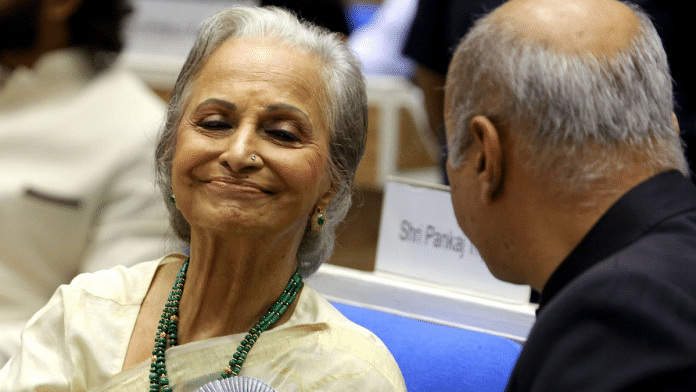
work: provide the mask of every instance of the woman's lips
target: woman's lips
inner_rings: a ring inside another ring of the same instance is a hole
[[[270,194],[272,193],[254,182],[246,180],[242,180],[231,178],[214,178],[206,183],[217,193],[227,197],[238,198],[259,198]]]

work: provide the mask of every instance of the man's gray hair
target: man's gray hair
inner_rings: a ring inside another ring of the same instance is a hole
[[[632,164],[638,163],[655,172],[675,168],[688,176],[688,170],[678,132],[674,129],[672,86],[667,60],[660,38],[648,17],[637,6],[626,4],[639,16],[638,32],[624,49],[609,57],[588,53],[564,53],[551,47],[546,43],[527,38],[512,25],[489,16],[478,21],[457,48],[448,73],[447,88],[450,106],[447,115],[451,128],[448,143],[450,165],[460,167],[472,140],[468,125],[475,115],[484,115],[499,127],[515,134],[510,136],[519,141],[518,152],[527,158],[528,170],[540,177],[552,179],[569,192],[588,190],[594,182],[607,179]]]
[[[367,102],[365,84],[358,61],[343,41],[340,36],[325,29],[297,19],[293,14],[279,8],[237,7],[219,12],[205,21],[178,77],[169,103],[164,126],[157,141],[156,158],[158,182],[169,210],[172,227],[177,236],[189,244],[191,237],[190,226],[181,213],[170,203],[172,162],[176,148],[177,131],[197,76],[212,53],[228,40],[238,38],[268,38],[295,48],[319,59],[323,65],[321,70],[326,87],[326,96],[315,98],[325,101],[324,119],[329,128],[329,173],[336,194],[327,208],[325,225],[321,232],[313,232],[308,224],[297,254],[299,272],[304,276],[310,275],[332,255],[336,228],[350,209],[355,172],[365,149],[367,126]]]

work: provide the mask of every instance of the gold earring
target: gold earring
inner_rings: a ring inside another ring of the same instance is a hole
[[[319,207],[316,207],[315,211],[311,218],[311,225],[312,231],[317,232],[321,232],[325,223],[326,223],[326,217]]]

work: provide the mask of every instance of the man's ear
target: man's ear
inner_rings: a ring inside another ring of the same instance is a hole
[[[680,134],[680,128],[678,120],[676,115],[673,111],[672,113],[672,116],[673,126],[675,130],[678,135]]]
[[[480,197],[482,202],[487,203],[494,200],[496,196],[502,188],[503,166],[502,148],[499,131],[489,119],[485,116],[477,115],[470,121],[470,130],[474,139],[474,143],[479,144],[476,157],[475,166],[477,179],[480,185]]]

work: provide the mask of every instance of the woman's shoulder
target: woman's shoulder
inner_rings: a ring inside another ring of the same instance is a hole
[[[58,390],[72,386],[77,389],[98,385],[121,369],[127,347],[140,306],[152,280],[159,267],[179,260],[179,256],[173,255],[160,259],[142,263],[129,267],[119,266],[97,272],[80,274],[69,284],[60,286],[45,306],[28,321],[22,333],[22,345],[20,350],[0,372],[0,380],[15,380],[16,385],[36,386],[35,370],[39,368],[42,375],[41,383],[49,389]]]
[[[289,327],[315,325],[322,325],[333,328],[346,329],[351,330],[361,335],[370,340],[376,339],[376,336],[370,331],[348,319],[320,294],[310,286],[305,284],[302,292],[299,298],[297,308],[285,327]],[[322,330],[318,327],[314,328],[318,330]]]
[[[114,302],[121,305],[133,305],[142,303],[148,289],[157,270],[162,266],[166,264],[179,261],[180,255],[173,254],[159,259],[139,263],[129,267],[118,265],[109,269],[77,275],[69,285],[62,287],[63,292],[89,296]]]

